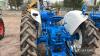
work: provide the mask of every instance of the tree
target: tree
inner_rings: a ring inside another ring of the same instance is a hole
[[[9,6],[10,4],[10,9],[14,9],[12,8],[15,4],[15,0],[8,0]]]
[[[64,0],[64,5],[65,7],[69,7],[74,9],[81,8],[83,3],[84,3],[83,0]]]
[[[22,5],[23,0],[9,0],[8,2],[10,6],[11,9],[14,9],[12,7],[14,6],[17,10],[19,6]]]
[[[63,3],[56,2],[54,5],[54,7],[59,8],[63,7]]]
[[[16,0],[16,6],[18,10],[19,8],[18,7],[23,4],[23,0]]]
[[[97,6],[100,6],[100,0],[97,4]]]
[[[64,0],[64,6],[67,7],[72,7],[72,3],[71,0]],[[71,3],[71,4],[70,5],[70,3]]]

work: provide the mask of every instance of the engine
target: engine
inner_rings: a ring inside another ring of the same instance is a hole
[[[62,56],[63,55],[64,56],[73,54],[72,53],[72,49],[70,45],[68,45],[68,42],[71,43],[73,42],[74,38],[72,38],[70,34],[68,34],[70,33],[66,31],[64,26],[59,24],[60,23],[56,23],[58,22],[62,19],[64,18],[59,16],[58,16],[53,13],[49,11],[44,10],[46,11],[41,11],[40,15],[41,13],[42,23],[42,33],[40,37],[38,38],[37,43],[38,44],[45,43],[46,47],[46,54],[44,55],[58,56]]]

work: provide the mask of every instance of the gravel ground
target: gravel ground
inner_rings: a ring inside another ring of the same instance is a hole
[[[3,19],[5,26],[5,38],[4,39],[0,41],[0,56],[20,56],[20,44],[19,46],[20,42],[20,34],[19,36],[20,32],[20,20],[21,22],[20,18],[21,19],[19,10],[18,12],[12,11],[13,12],[9,11],[3,11]]]
[[[100,47],[95,50],[95,54],[92,56],[100,56]],[[100,40],[99,42],[99,47],[100,45]]]

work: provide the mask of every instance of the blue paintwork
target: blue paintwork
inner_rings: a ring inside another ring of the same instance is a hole
[[[95,22],[96,26],[96,27],[100,28],[100,12],[98,11],[99,12],[91,11],[90,15],[89,15],[91,19]]]
[[[82,12],[84,15],[87,10],[87,5],[84,3],[82,6]]]
[[[73,43],[73,41],[75,38],[70,35],[69,32],[66,31],[63,25],[58,25],[57,22],[61,20],[62,18],[63,20],[63,17],[57,16],[54,12],[46,10],[41,10],[40,12],[42,20],[42,32],[41,36],[37,39],[37,45],[43,42],[47,45],[46,46],[47,52],[45,56],[48,56],[50,54],[52,56],[73,56],[72,51],[73,51],[70,45],[74,44]],[[72,43],[68,46],[67,46],[66,42],[69,42]],[[68,52],[69,54],[70,55],[67,54]]]
[[[94,21],[97,28],[100,28],[100,11],[95,11],[93,8],[92,10],[89,14],[89,18],[93,20]],[[82,7],[82,11],[84,15],[85,14],[87,10],[87,7],[85,3]]]

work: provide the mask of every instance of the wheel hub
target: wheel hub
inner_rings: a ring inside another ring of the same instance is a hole
[[[75,51],[76,52],[77,52],[81,49],[82,43],[82,34],[80,30],[78,30],[76,34],[75,32],[76,37],[76,41],[75,39],[73,43],[73,47]]]

